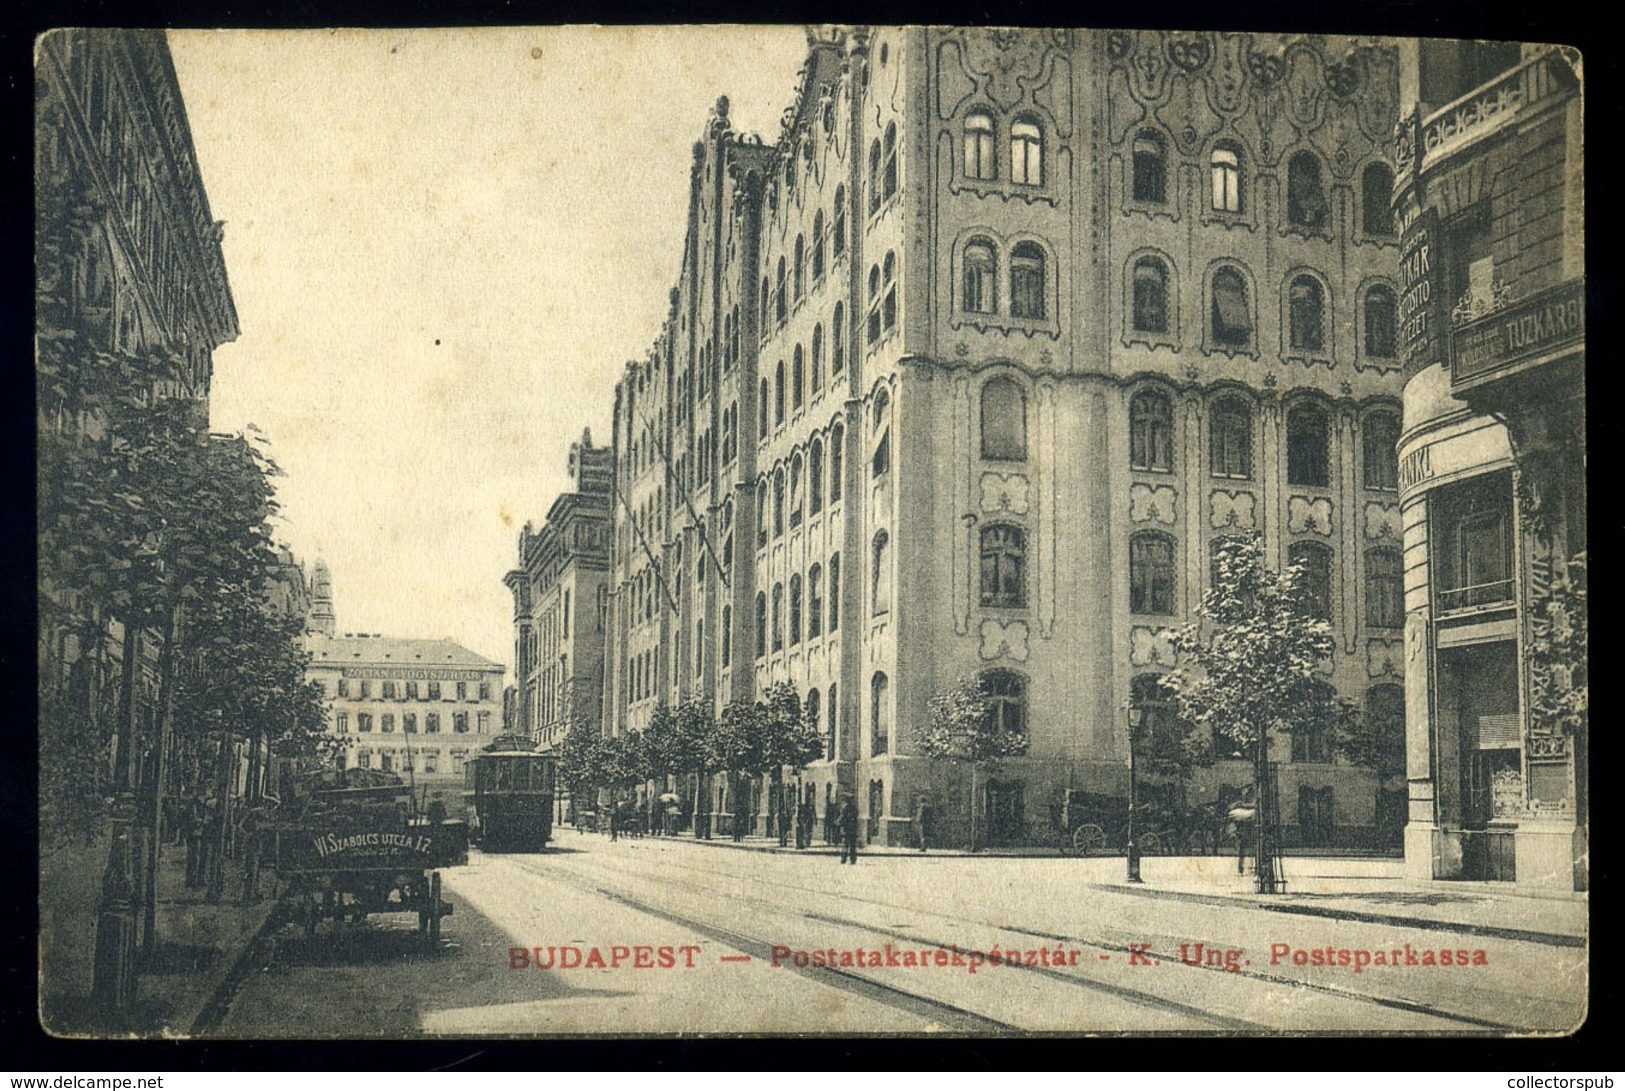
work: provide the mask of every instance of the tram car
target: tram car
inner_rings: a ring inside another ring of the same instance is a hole
[[[486,851],[541,851],[552,837],[552,814],[555,796],[556,760],[551,754],[536,753],[536,741],[521,735],[501,735],[465,763],[466,800],[471,841]]]

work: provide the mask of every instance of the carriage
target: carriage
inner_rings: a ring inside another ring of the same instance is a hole
[[[1154,786],[1137,794],[1134,811],[1136,848],[1141,855],[1194,852],[1216,852],[1225,819],[1217,804],[1187,804],[1181,799],[1168,799]],[[1128,799],[1123,796],[1066,789],[1052,809],[1052,822],[1062,855],[1124,855],[1128,838]]]
[[[543,850],[552,836],[552,818],[556,781],[556,759],[550,754],[536,753],[537,742],[523,735],[502,735],[465,763],[466,798],[471,819],[471,837],[482,850]]]
[[[443,896],[440,869],[467,863],[467,831],[463,821],[435,821],[420,812],[413,789],[391,774],[349,769],[328,774],[298,787],[284,810],[286,816],[271,825],[279,886],[279,911],[314,935],[321,920],[347,920],[356,924],[372,913],[417,912],[419,934],[429,943],[439,942],[442,918],[454,912]]]

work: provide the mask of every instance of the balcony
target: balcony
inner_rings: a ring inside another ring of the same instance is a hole
[[[1442,161],[1494,135],[1577,91],[1578,80],[1567,58],[1555,47],[1530,59],[1420,120],[1420,164],[1423,175]]]

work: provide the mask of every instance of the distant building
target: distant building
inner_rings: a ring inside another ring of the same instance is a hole
[[[1582,83],[1577,52],[1567,47],[1427,40],[1403,43],[1395,205],[1401,224],[1399,333],[1405,357],[1404,422],[1399,468],[1404,547],[1409,808],[1405,860],[1418,877],[1514,880],[1521,885],[1582,889],[1587,885],[1588,801],[1584,720],[1553,714],[1570,686],[1567,664],[1553,672],[1540,659],[1555,591],[1586,548],[1584,162]]]
[[[514,600],[515,688],[512,730],[538,740],[544,749],[556,746],[572,724],[597,725],[602,701],[605,585],[610,563],[610,522],[612,511],[613,465],[611,448],[592,446],[590,432],[584,431],[580,442],[571,446],[568,470],[576,488],[556,498],[539,530],[526,523],[519,540],[517,567],[504,577]]]
[[[314,566],[309,588],[309,629],[313,633],[331,637],[335,635],[336,621],[331,576],[328,566],[319,557]]]
[[[460,806],[463,763],[502,732],[503,665],[483,658],[449,639],[406,639],[373,634],[313,635],[306,638],[311,658],[307,677],[320,685],[329,705],[328,732],[340,742],[339,767],[375,769],[395,773],[419,788],[441,792],[448,808]]]

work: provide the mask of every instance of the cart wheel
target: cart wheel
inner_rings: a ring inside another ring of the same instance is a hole
[[[441,892],[441,877],[439,872],[434,872],[431,876],[430,882],[429,905],[428,939],[431,946],[439,943],[441,932],[441,919],[443,911]]]
[[[1147,832],[1138,839],[1138,847],[1141,854],[1154,856],[1163,854],[1164,846],[1162,838],[1155,832]]]
[[[1077,854],[1087,856],[1100,854],[1105,851],[1107,843],[1106,834],[1100,826],[1090,823],[1081,825],[1074,830],[1072,836],[1072,847]]]

